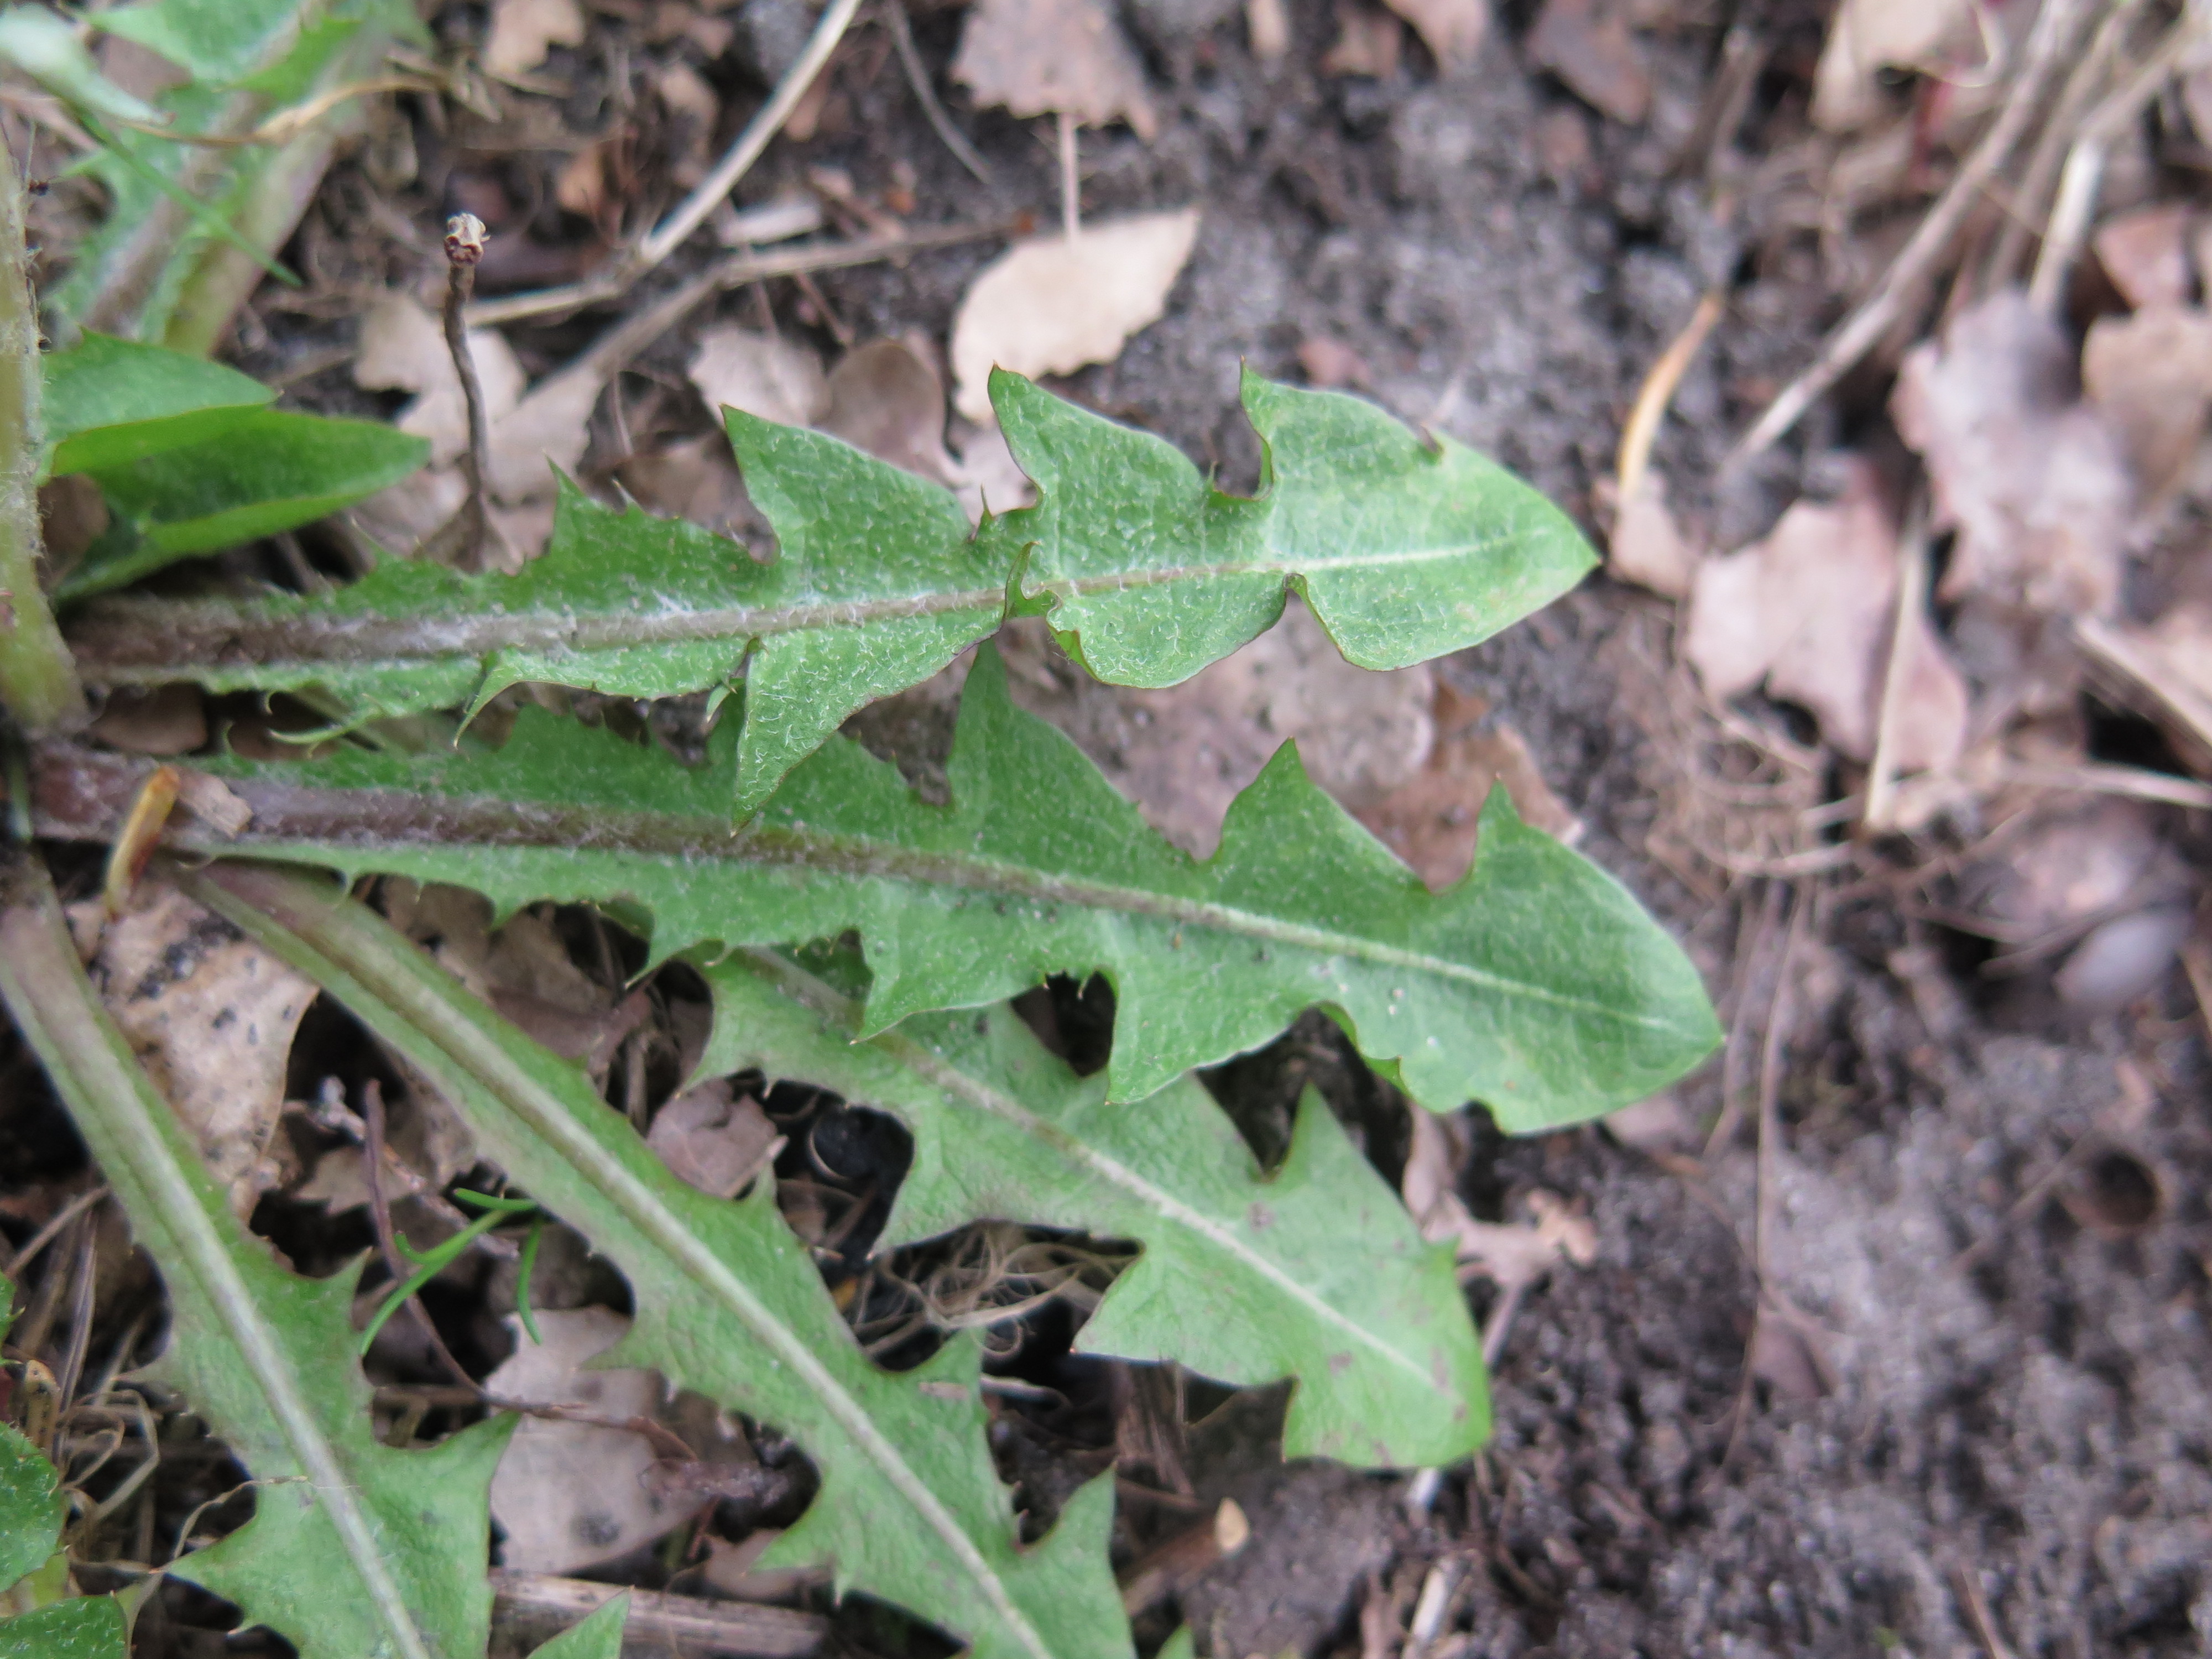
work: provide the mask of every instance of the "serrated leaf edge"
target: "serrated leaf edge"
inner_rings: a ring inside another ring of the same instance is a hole
[[[72,1113],[99,1114],[111,1121],[130,1172],[182,1246],[185,1261],[162,1266],[192,1272],[222,1322],[225,1334],[252,1370],[292,1451],[311,1481],[402,1659],[440,1659],[421,1634],[374,1538],[374,1530],[258,1304],[177,1165],[166,1156],[160,1115],[165,1111],[122,1034],[107,1017],[82,968],[52,884],[43,869],[20,858],[8,881],[8,907],[0,915],[0,992]]]
[[[896,1028],[865,1039],[938,1089],[1018,1127],[1174,1224],[1197,1234],[1325,1322],[1431,1389],[1436,1382],[1427,1368],[1308,1290],[1278,1264],[1249,1249],[1236,1234],[1156,1185],[1123,1163],[1089,1146],[1022,1104],[939,1057]],[[749,948],[734,954],[793,1000],[847,1031],[860,1032],[860,1006],[787,959],[768,951]]]
[[[275,869],[233,866],[174,876],[180,887],[331,992],[389,1040],[402,1035],[376,1018],[382,1013],[435,1048],[559,1153],[639,1231],[683,1265],[696,1283],[806,1383],[978,1586],[1005,1626],[1037,1659],[1053,1659],[1052,1650],[957,1521],[809,1346],[784,1326],[644,1183],[606,1158],[565,1103],[543,1088],[506,1054],[496,1038],[468,1016],[457,999],[466,994],[438,967],[386,936],[385,925],[337,890]]]

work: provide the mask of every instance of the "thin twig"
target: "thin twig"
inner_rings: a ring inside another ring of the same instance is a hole
[[[2004,761],[1992,769],[1996,783],[2047,790],[2112,795],[2154,801],[2200,811],[2212,810],[2212,785],[2146,769],[2105,763],[2052,763]]]
[[[1701,297],[1689,321],[1652,364],[1638,394],[1624,428],[1616,462],[1616,501],[1624,511],[1640,485],[1664,416],[1680,382],[1701,346],[1723,313],[1726,296],[1717,289]]]
[[[857,14],[861,0],[831,0],[799,59],[713,170],[670,216],[643,239],[633,254],[611,272],[586,282],[512,296],[500,302],[499,320],[508,320],[575,308],[618,296],[667,258],[729,195],[780,131],[826,64]],[[470,322],[481,327],[489,319],[472,315]]]
[[[468,428],[468,450],[463,471],[469,491],[460,522],[459,563],[465,569],[480,569],[488,519],[486,493],[489,453],[489,426],[485,401],[468,338],[466,309],[473,293],[476,270],[483,255],[487,227],[472,214],[462,213],[449,217],[443,243],[450,275],[443,311],[443,333],[465,396]]]
[[[37,1231],[1,1271],[9,1279],[20,1280],[23,1271],[80,1213],[108,1195],[109,1188],[103,1183],[79,1194]]]
[[[1767,952],[1768,943],[1782,923],[1782,909],[1789,890],[1785,881],[1769,882],[1757,925],[1747,943],[1742,943],[1739,928],[1740,951],[1729,1030],[1723,1048],[1722,1073],[1722,1107],[1700,1155],[1708,1164],[1732,1142],[1741,1121],[1742,1091],[1740,1071],[1744,1047],[1742,1038],[1748,1026],[1753,969],[1758,959]]]
[[[1979,291],[1985,295],[1997,292],[2014,281],[2032,240],[2039,239],[2039,222],[2073,137],[2079,132],[2081,117],[2109,75],[2129,30],[2147,0],[2120,0],[2106,16],[2068,77],[2031,155],[2026,170],[2012,198],[2019,211],[2008,214],[1994,251],[1984,265]]]
[[[555,383],[582,380],[593,386],[603,385],[639,354],[718,292],[772,277],[865,264],[911,252],[1018,233],[1018,224],[956,228],[841,244],[795,248],[772,253],[742,252],[710,266],[659,300],[606,331],[574,361],[534,387],[522,406],[528,409],[532,399],[560,395]]]
[[[1985,1652],[1986,1659],[2014,1659],[2013,1651],[2000,1633],[1978,1580],[1978,1575],[1962,1563],[1954,1567],[1953,1577],[1978,1641]]]
[[[1950,245],[1969,212],[1981,202],[1984,189],[2024,136],[2066,53],[2090,0],[2046,0],[2030,33],[2021,71],[1993,125],[1856,311],[1830,337],[1814,362],[1778,395],[1726,459],[1725,466],[1741,465],[1776,442],[1886,334]]]
[[[76,1260],[71,1274],[72,1294],[70,1338],[56,1385],[56,1400],[65,1413],[73,1401],[88,1351],[95,1297],[97,1254],[97,1226],[89,1216],[77,1224],[78,1242]]]
[[[1763,1043],[1758,1103],[1753,1261],[1756,1297],[1750,1334],[1747,1341],[1735,1417],[1721,1463],[1723,1469],[1732,1463],[1748,1419],[1760,1326],[1777,1309],[1780,1300],[1770,1285],[1771,1251],[1778,1210],[1779,1090],[1790,1011],[1790,975],[1814,903],[1810,891],[1797,894],[1783,951]]]
[[[748,251],[732,255],[707,268],[639,317],[663,314],[675,306],[677,319],[713,293],[776,277],[852,267],[935,248],[1020,234],[1024,223],[1016,222],[981,225],[963,225],[840,242],[812,242],[769,252]],[[526,303],[536,296],[518,295],[477,302],[469,308],[467,322],[471,328],[480,328],[536,314],[536,308]],[[632,332],[640,321],[633,318],[609,333],[608,339]],[[657,331],[663,331],[673,323],[663,322]]]
[[[1079,233],[1079,180],[1077,120],[1066,110],[1057,112],[1058,148],[1061,193],[1063,235],[1071,242],[1076,240]]]
[[[2201,9],[2192,7],[2142,65],[2088,117],[2069,149],[2028,292],[2031,306],[2042,315],[2056,316],[2063,298],[2067,278],[2087,237],[2109,148],[2205,38],[2206,19]]]
[[[948,151],[980,182],[988,183],[991,176],[988,164],[955,124],[937,97],[915,43],[903,0],[884,0],[880,11],[911,88],[929,124]]]
[[[1924,506],[1915,501],[1899,540],[1896,603],[1889,651],[1882,683],[1874,751],[1867,782],[1862,822],[1864,829],[1876,833],[1887,830],[1894,810],[1898,733],[1903,714],[1914,625],[1920,614],[1927,580],[1927,528]]]

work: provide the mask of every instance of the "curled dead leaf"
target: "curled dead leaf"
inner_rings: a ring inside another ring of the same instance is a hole
[[[1664,480],[1656,471],[1646,469],[1628,500],[1620,504],[1607,542],[1607,574],[1673,599],[1687,599],[1693,586],[1700,556],[1698,548],[1682,530],[1668,504]]]
[[[882,460],[935,482],[951,483],[957,467],[945,444],[946,410],[942,380],[932,362],[904,341],[885,337],[860,345],[842,357],[828,379],[824,410],[817,416],[818,427]]]
[[[1538,1188],[1523,1199],[1534,1219],[1531,1224],[1482,1222],[1474,1218],[1455,1190],[1456,1170],[1464,1155],[1462,1123],[1411,1107],[1412,1139],[1401,1193],[1425,1239],[1452,1245],[1458,1261],[1492,1279],[1504,1292],[1523,1290],[1561,1263],[1586,1267],[1596,1260],[1597,1239],[1594,1225],[1558,1195]]]
[[[2191,246],[2197,216],[2193,208],[2184,204],[2163,204],[2118,215],[2100,226],[2092,241],[2099,263],[2129,306],[2137,308],[2187,306],[2194,286]]]
[[[1413,26],[1446,73],[1466,66],[1474,61],[1488,35],[1491,19],[1488,0],[1387,0],[1392,9]]]
[[[98,741],[126,752],[167,758],[202,749],[209,737],[203,696],[199,688],[186,684],[146,689],[124,687],[112,690],[89,732]]]
[[[1401,58],[1405,25],[1401,18],[1367,0],[1336,0],[1334,9],[1338,37],[1320,60],[1319,68],[1325,76],[1360,76],[1384,81],[1396,75]]]
[[[735,1096],[726,1079],[711,1079],[669,1100],[655,1113],[646,1142],[679,1179],[718,1198],[731,1199],[763,1170],[781,1142],[775,1127],[754,1097]]]

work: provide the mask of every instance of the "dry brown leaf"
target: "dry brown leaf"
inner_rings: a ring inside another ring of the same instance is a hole
[[[551,500],[556,492],[556,467],[572,473],[580,463],[589,446],[589,421],[606,383],[606,376],[598,365],[586,361],[547,378],[534,387],[503,416],[493,419],[490,427],[488,481],[492,495],[508,506]]]
[[[1834,1372],[1816,1329],[1801,1317],[1780,1312],[1770,1305],[1761,1308],[1755,1323],[1748,1360],[1752,1374],[1784,1401],[1808,1405],[1826,1397],[1835,1387]]]
[[[603,224],[610,200],[606,169],[606,150],[611,140],[603,140],[578,149],[556,175],[554,192],[557,205],[597,225]]]
[[[1697,1147],[1701,1140],[1697,1122],[1678,1097],[1671,1092],[1664,1092],[1607,1114],[1601,1121],[1607,1133],[1620,1145],[1656,1156],[1688,1152]]]
[[[178,805],[225,836],[236,836],[251,825],[253,815],[249,805],[222,780],[209,774],[186,769],[178,773]]]
[[[1905,357],[1891,406],[1900,434],[1928,464],[1936,528],[1959,531],[1941,593],[1948,601],[1978,590],[1998,600],[2059,617],[2108,615],[2118,599],[2123,539],[2135,505],[2134,484],[2118,441],[2094,407],[2079,402],[2073,349],[2057,324],[2036,313],[2021,292],[2008,289],[1955,317],[1940,343],[1923,343]]]
[[[1724,701],[1765,681],[1770,695],[1811,709],[1828,742],[1852,758],[1869,760],[1874,750],[1882,686],[1895,621],[1899,568],[1896,535],[1869,466],[1855,459],[1847,469],[1845,492],[1832,504],[1802,501],[1790,507],[1766,539],[1735,555],[1707,561],[1697,570],[1683,650],[1711,696]],[[1968,711],[1966,684],[1942,651],[1923,608],[1917,609],[1905,641],[1910,653],[1893,758],[1903,771],[1948,768],[1962,752]]]
[[[1088,125],[1103,126],[1122,118],[1147,143],[1157,132],[1157,118],[1146,88],[1142,65],[1109,9],[1101,0],[980,0],[966,20],[951,74],[972,90],[978,104],[1002,106],[1018,117],[1063,112]]]
[[[1962,891],[1971,908],[2008,941],[2024,944],[2063,933],[2109,913],[2168,897],[2172,891],[2172,867],[2152,807],[2141,801],[2109,798],[2083,801],[2061,800],[2040,808],[1985,858],[1967,867]]]
[[[1361,76],[1385,81],[1396,74],[1401,61],[1405,24],[1399,17],[1364,0],[1336,0],[1334,10],[1338,29],[1337,39],[1320,60],[1319,67],[1322,74],[1332,76]]]
[[[1522,738],[1503,720],[1490,720],[1486,703],[1440,681],[1431,708],[1436,735],[1425,764],[1413,778],[1371,805],[1354,810],[1361,823],[1411,867],[1432,890],[1443,890],[1465,876],[1475,854],[1480,812],[1493,786],[1503,785],[1523,820],[1571,845],[1581,836],[1582,824],[1550,789]]]
[[[503,77],[525,74],[543,64],[551,46],[577,46],[585,39],[586,20],[579,0],[494,0],[489,33],[482,61],[488,74]]]
[[[752,1096],[735,1097],[727,1079],[712,1079],[666,1102],[653,1117],[646,1142],[677,1176],[692,1187],[724,1199],[732,1198],[763,1169],[779,1139],[775,1127]]]
[[[1392,9],[1413,27],[1442,68],[1448,72],[1472,64],[1486,38],[1491,21],[1488,0],[1386,0]]]
[[[101,713],[90,727],[90,735],[111,747],[131,753],[165,757],[191,752],[205,745],[208,728],[202,694],[197,686],[178,684],[144,690],[124,687],[110,691]]]
[[[1532,63],[1553,71],[1571,91],[1606,115],[1625,125],[1640,125],[1650,112],[1651,82],[1639,47],[1616,0],[1547,0],[1527,38],[1525,48]]]
[[[1194,245],[1201,217],[1197,208],[1087,223],[1074,240],[1054,234],[1018,242],[981,272],[964,295],[954,320],[950,351],[958,411],[979,425],[992,421],[987,380],[994,365],[1028,375],[1061,374],[1116,358],[1129,337],[1158,319]]]
[[[718,431],[631,456],[618,467],[617,477],[623,488],[648,511],[665,517],[679,518],[726,533],[732,533],[749,520],[749,501],[726,438]]]
[[[489,902],[468,890],[434,884],[419,890],[387,882],[385,893],[386,911],[394,926],[418,942],[429,943],[439,963],[530,1036],[564,1057],[603,1065],[613,1045],[636,1025],[647,1006],[638,993],[624,998],[579,969],[557,929],[538,910],[520,911],[493,932]]]
[[[730,325],[716,325],[702,331],[689,370],[690,378],[712,410],[731,406],[763,419],[796,426],[811,425],[829,409],[829,391],[818,356],[808,347],[778,337]]]
[[[767,1602],[780,1601],[825,1577],[822,1568],[761,1569],[756,1564],[781,1534],[776,1528],[757,1528],[737,1544],[710,1535],[705,1540],[709,1553],[702,1573],[708,1585],[725,1595],[745,1601]]]
[[[1584,1267],[1596,1260],[1597,1241],[1593,1225],[1557,1195],[1540,1189],[1528,1194],[1524,1200],[1534,1218],[1534,1224],[1487,1223],[1475,1219],[1456,1192],[1456,1171],[1465,1155],[1463,1122],[1411,1106],[1411,1144],[1401,1182],[1401,1195],[1424,1237],[1432,1243],[1449,1243],[1460,1263],[1477,1267],[1505,1291],[1524,1289],[1562,1261]]]
[[[1971,0],[1844,0],[1836,10],[1815,75],[1812,116],[1815,125],[1828,131],[1848,131],[1864,125],[1887,112],[1889,106],[1877,79],[1884,70],[1925,68],[1952,61],[1971,62],[1979,46]]]
[[[1310,384],[1322,389],[1370,389],[1374,377],[1369,366],[1355,349],[1330,336],[1317,335],[1306,337],[1297,347],[1297,355],[1301,369]]]
[[[712,86],[696,70],[679,60],[662,67],[655,75],[653,85],[665,107],[689,124],[690,142],[696,149],[712,133],[720,115],[720,101]]]
[[[1616,580],[1635,584],[1672,599],[1687,599],[1695,581],[1701,552],[1680,528],[1668,504],[1664,480],[1656,471],[1647,469],[1630,500],[1619,507],[1607,542],[1607,573]]]
[[[898,339],[878,339],[860,346],[842,357],[828,379],[826,407],[816,420],[820,428],[886,462],[938,483],[951,483],[956,465],[944,442],[946,412],[942,381],[935,367],[915,348]]]
[[[561,1575],[617,1558],[651,1540],[684,1516],[665,1505],[644,1484],[655,1462],[654,1447],[644,1435],[626,1429],[526,1415],[509,1442],[490,1486],[490,1513],[505,1534],[502,1563],[510,1571]],[[580,1413],[616,1423],[653,1415],[660,1402],[663,1385],[657,1373],[643,1369],[586,1369],[591,1360],[614,1346],[629,1328],[629,1319],[602,1307],[536,1312],[543,1344],[532,1343],[515,1317],[507,1321],[517,1341],[514,1354],[486,1377],[485,1389],[495,1397],[574,1407]]]
[[[161,883],[141,882],[127,909],[105,930],[94,971],[104,1002],[158,1088],[198,1141],[212,1176],[225,1187],[234,1212],[245,1216],[271,1181],[264,1163],[283,1105],[287,1065],[298,1023],[319,992],[315,984],[245,938],[234,927]]]
[[[1034,483],[1020,468],[1001,430],[994,425],[977,428],[960,448],[952,484],[972,522],[980,523],[986,509],[996,514],[1035,504],[1036,497]]]
[[[1347,664],[1310,611],[1293,599],[1275,628],[1177,686],[1158,690],[1101,685],[1065,663],[1041,626],[1012,628],[1000,636],[1015,701],[1061,726],[1168,838],[1201,857],[1216,847],[1227,807],[1288,738],[1297,738],[1304,769],[1322,788],[1354,809],[1378,802],[1415,776],[1434,744],[1434,673],[1427,665],[1380,673]]]
[[[1291,41],[1291,27],[1284,0],[1246,0],[1245,15],[1249,46],[1254,58],[1264,65],[1279,62],[1288,52]]]
[[[2099,228],[2092,242],[2100,264],[2129,305],[2136,308],[2187,306],[2194,286],[2190,246],[2196,214],[2187,204],[2173,204],[2144,208],[2115,216]]]
[[[2100,318],[2090,329],[2081,357],[2084,389],[2120,442],[2144,497],[2157,501],[2180,483],[2206,431],[2208,414],[2212,414],[2212,316],[2201,310],[2160,304],[2146,307],[2124,318]]]
[[[349,515],[356,530],[381,549],[404,556],[449,520],[467,499],[467,487],[457,467],[426,467],[407,480],[369,497],[351,508]]]

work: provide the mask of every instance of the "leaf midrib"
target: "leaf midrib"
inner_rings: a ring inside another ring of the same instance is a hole
[[[231,783],[253,812],[253,829],[228,839],[191,819],[172,828],[166,844],[200,852],[243,854],[367,871],[387,856],[513,848],[603,852],[689,865],[732,861],[989,893],[1042,903],[1141,915],[1272,945],[1431,975],[1622,1027],[1662,1034],[1679,1030],[1672,1019],[1554,989],[1432,954],[1197,897],[1058,876],[996,859],[909,848],[774,823],[732,831],[726,819],[404,792],[389,789],[311,788],[264,778]],[[109,836],[114,822],[57,823],[41,810],[40,833],[64,836]],[[66,750],[86,771],[134,779],[137,770],[94,753]],[[116,787],[118,807],[135,792],[135,782]]]
[[[860,1449],[975,1580],[1007,1630],[1037,1659],[1054,1659],[1048,1645],[1012,1598],[1003,1581],[951,1512],[809,1346],[785,1325],[618,1159],[610,1158],[569,1107],[544,1088],[493,1035],[453,1006],[444,988],[426,981],[434,967],[396,961],[380,926],[349,900],[325,907],[322,915],[283,921],[310,948],[331,951],[342,976],[354,981],[462,1068],[472,1082],[511,1110],[650,1242],[678,1263],[678,1275],[712,1291],[734,1316],[814,1392],[854,1445]],[[225,908],[248,927],[267,919],[237,912],[240,899],[216,887],[233,900]]]
[[[870,1043],[932,1086],[1001,1119],[1123,1191],[1145,1208],[1207,1240],[1231,1260],[1258,1275],[1316,1317],[1412,1376],[1428,1392],[1438,1392],[1436,1378],[1421,1363],[1344,1314],[1229,1230],[1149,1181],[1122,1162],[1096,1149],[895,1029],[870,1039]],[[755,969],[794,1000],[848,1035],[860,1028],[857,1004],[772,951],[750,947],[741,953]]]
[[[52,1021],[93,1026],[41,1057],[102,1113],[116,1152],[148,1194],[159,1220],[178,1241],[179,1262],[198,1282],[237,1352],[254,1375],[285,1443],[308,1479],[386,1631],[403,1659],[434,1659],[388,1565],[335,1449],[307,1401],[303,1384],[191,1187],[164,1151],[168,1145],[154,1115],[143,1075],[123,1065],[123,1039],[87,1006],[40,994],[39,981],[24,972],[49,941],[33,939],[0,957],[0,974],[16,980],[17,1000]],[[88,1077],[71,1061],[87,1056],[105,1075]],[[16,913],[33,929],[49,919],[27,908]]]
[[[776,606],[723,605],[642,612],[619,604],[596,613],[560,605],[476,612],[418,611],[397,617],[357,612],[279,611],[255,603],[115,601],[90,614],[71,636],[80,670],[98,684],[160,683],[206,670],[280,669],[298,663],[398,673],[438,660],[481,660],[500,652],[578,653],[769,638],[780,635],[1006,608],[1006,587],[1000,585],[864,600],[823,600]],[[1271,559],[1193,563],[1090,575],[1052,576],[1024,588],[1029,596],[1087,597],[1258,574],[1291,578],[1354,568],[1377,569],[1475,556],[1514,538],[1499,535],[1445,546],[1382,553],[1293,556],[1270,548]]]

